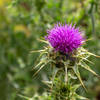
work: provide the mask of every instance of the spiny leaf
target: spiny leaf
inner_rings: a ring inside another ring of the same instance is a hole
[[[50,59],[49,61],[42,65],[38,70],[39,71],[36,71],[34,75],[33,74],[33,78],[43,67],[51,61]]]
[[[78,57],[92,64],[94,64],[94,63],[87,59],[88,58]],[[81,59],[81,61],[82,61],[82,60]]]
[[[52,82],[53,81],[42,81],[43,83],[47,85],[47,86],[51,88]]]
[[[39,57],[40,59],[42,55],[47,54],[49,53],[45,51],[46,52],[41,52]]]
[[[39,66],[47,61],[47,57],[42,57],[40,62],[34,67],[33,67],[32,71],[33,70],[39,67]]]
[[[78,69],[78,66],[77,65],[73,67],[73,69],[78,78],[79,78],[80,82],[86,91],[88,90],[86,89],[84,84],[81,78],[80,73]]]
[[[72,88],[73,91],[77,91],[75,90],[77,89],[82,85],[80,84],[76,84],[78,85],[74,85]]]
[[[34,67],[33,67],[32,71],[33,70],[40,66],[43,62],[42,60],[41,62],[40,62]]]
[[[96,57],[100,58],[100,56],[96,55],[92,53],[88,52],[88,54],[89,54]]]
[[[88,98],[81,96],[77,94],[74,94],[77,99],[90,100]]]
[[[68,73],[68,75],[70,78],[75,80],[76,78],[77,80],[77,77],[71,73]]]
[[[57,74],[60,69],[56,69],[53,73],[52,76],[53,74],[52,79],[52,84],[53,82],[54,83],[55,78]],[[53,87],[53,83],[52,85],[52,87]]]
[[[90,39],[86,39],[85,42],[86,42],[94,39],[92,38],[88,38]]]
[[[18,94],[19,97],[29,100],[31,98]]]
[[[48,44],[48,41],[46,41],[42,39],[38,39],[38,41],[43,42],[47,44]]]
[[[30,51],[30,53],[42,52],[46,50],[45,49],[43,50],[38,50]]]
[[[80,64],[81,66],[82,67],[89,71],[95,75],[100,78],[100,76],[90,68],[87,64],[83,63]]]
[[[89,60],[85,58],[83,59],[92,64],[95,64]]]
[[[43,64],[38,70],[39,71],[36,71],[34,75],[33,74],[33,78],[43,67],[47,64]]]
[[[80,73],[76,73],[76,74],[80,81],[85,90],[87,91],[87,90],[81,78]]]

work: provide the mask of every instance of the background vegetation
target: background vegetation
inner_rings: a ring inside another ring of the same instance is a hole
[[[31,98],[35,95],[37,94],[41,95],[45,90],[46,86],[40,81],[42,80],[46,80],[48,79],[47,74],[48,76],[50,72],[49,68],[45,67],[35,78],[32,77],[34,73],[34,71],[32,71],[32,67],[37,63],[36,60],[38,54],[30,54],[30,51],[40,49],[44,46],[36,39],[38,39],[46,35],[46,30],[54,25],[54,23],[60,22],[65,23],[74,23],[82,29],[87,39],[91,39],[91,41],[87,41],[86,45],[85,46],[89,51],[98,55],[100,55],[100,1],[98,0],[0,0],[0,100],[26,100],[17,95],[21,94]],[[85,70],[80,70],[81,73],[86,86],[89,92],[85,92],[83,88],[81,88],[77,91],[82,95],[87,97],[91,100],[100,100],[100,80],[87,71]],[[92,57],[91,60],[94,64],[90,65],[93,70],[100,75],[100,58],[96,58]]]

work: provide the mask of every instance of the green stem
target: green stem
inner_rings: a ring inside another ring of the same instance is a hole
[[[67,67],[65,65],[65,83],[67,83],[68,79],[67,71]]]

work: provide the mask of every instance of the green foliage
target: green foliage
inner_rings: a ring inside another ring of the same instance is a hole
[[[34,79],[32,77],[34,73],[32,70],[33,65],[35,65],[37,54],[30,54],[30,51],[34,49],[35,50],[41,49],[44,44],[40,43],[36,40],[42,36],[46,35],[46,31],[49,27],[50,29],[52,25],[53,24],[59,21],[69,23],[75,23],[83,29],[86,36],[86,38],[92,38],[92,40],[91,41],[87,41],[86,46],[89,50],[95,54],[100,55],[100,31],[99,33],[100,27],[100,1],[98,0],[66,0],[0,0],[0,100],[23,100],[25,99],[19,97],[17,94],[23,94],[28,97],[33,97],[34,93],[38,92],[37,94],[41,95],[41,92],[42,94],[44,90],[43,88],[45,87],[41,81],[39,81],[43,79],[48,75],[50,68],[48,71],[46,68],[40,72],[38,76]],[[78,94],[81,94],[91,99],[95,99],[98,94],[99,96],[100,91],[99,86],[100,88],[100,83],[98,79],[91,74],[90,73],[88,77],[87,78],[88,72],[84,70],[84,71],[80,69],[82,79],[87,80],[85,84],[88,89],[88,92],[84,94],[84,90],[80,89]],[[91,65],[91,67],[95,72],[99,74],[100,72],[100,59],[96,59],[92,57],[88,59],[95,63],[93,64],[95,65]],[[5,3],[2,7],[1,5],[3,1]]]

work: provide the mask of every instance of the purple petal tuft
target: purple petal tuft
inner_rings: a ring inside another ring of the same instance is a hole
[[[84,40],[81,34],[82,32],[79,31],[79,28],[75,28],[75,24],[73,27],[70,23],[70,25],[64,24],[66,25],[56,24],[51,30],[47,30],[48,35],[46,36],[46,40],[48,40],[52,47],[57,51],[64,52],[62,53],[67,53],[71,52],[81,46]]]

